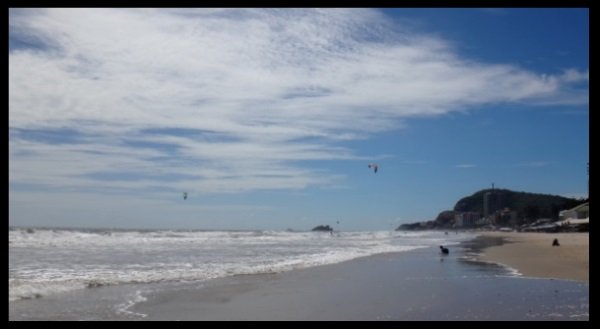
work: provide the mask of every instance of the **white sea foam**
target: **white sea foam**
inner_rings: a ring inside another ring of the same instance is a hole
[[[117,313],[125,314],[130,315],[135,317],[139,317],[143,318],[147,316],[147,314],[140,313],[131,311],[129,309],[136,304],[139,303],[143,302],[147,300],[147,298],[143,296],[141,291],[137,290],[133,296],[125,302],[116,306]]]
[[[11,229],[9,233],[9,300],[36,298],[70,290],[126,283],[179,282],[200,281],[221,277],[242,274],[272,273],[341,262],[360,257],[389,252],[402,252],[439,244],[450,245],[466,238],[461,235],[449,237],[440,232],[346,232],[332,236],[327,232],[241,231],[137,231],[101,230]]]

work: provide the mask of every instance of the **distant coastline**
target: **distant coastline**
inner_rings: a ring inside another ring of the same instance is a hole
[[[582,199],[568,198],[556,195],[512,191],[505,189],[492,189],[479,190],[470,196],[464,197],[457,201],[453,209],[441,211],[435,219],[427,221],[401,224],[396,230],[463,230],[476,229],[514,231],[567,232],[589,232],[589,199]]]

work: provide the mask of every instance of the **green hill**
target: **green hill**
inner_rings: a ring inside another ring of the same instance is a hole
[[[495,218],[490,222],[496,225],[507,225],[511,226],[531,223],[542,218],[557,220],[560,210],[570,209],[589,200],[576,199],[553,195],[513,191],[505,189],[483,189],[470,196],[461,198],[455,205],[453,210],[443,210],[434,221],[421,222],[399,225],[398,230],[443,229],[452,228],[456,224],[455,215],[468,214],[470,218],[476,218],[472,220],[470,226],[483,226],[488,224],[477,224],[479,219],[486,216]]]
[[[454,207],[454,211],[461,212],[465,212],[469,211],[484,214],[485,201],[484,200],[486,193],[488,196],[488,214],[506,208],[517,212],[517,216],[522,223],[529,223],[541,218],[549,218],[554,220],[558,219],[558,215],[559,211],[572,208],[585,201],[571,198],[567,198],[557,195],[534,193],[518,192],[502,189],[486,189],[477,192],[471,196],[465,197],[459,200]]]
[[[478,212],[484,215],[484,197],[488,192],[488,203],[489,209],[488,213],[507,208],[518,213],[517,217],[526,222],[531,222],[541,218],[549,218],[554,220],[558,219],[558,215],[559,211],[571,208],[585,201],[554,195],[542,194],[523,192],[517,192],[505,189],[485,189],[475,193],[471,196],[465,197],[459,200],[454,207],[454,211],[459,212]]]

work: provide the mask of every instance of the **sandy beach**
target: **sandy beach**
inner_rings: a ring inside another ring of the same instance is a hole
[[[463,260],[460,246],[450,246],[450,256],[440,256],[436,248],[428,248],[401,254],[388,254],[368,257],[347,262],[278,274],[244,276],[215,280],[199,288],[189,287],[149,296],[145,302],[139,303],[129,310],[138,314],[145,314],[140,320],[387,320],[588,320],[588,283],[573,281],[537,279],[514,276],[504,268],[496,265]]]
[[[511,235],[483,236],[457,244],[447,243],[446,236],[440,233],[440,241],[450,249],[450,255],[441,255],[438,245],[399,253],[387,253],[354,259],[350,261],[277,273],[249,275],[239,275],[200,282],[178,283],[132,284],[83,289],[9,304],[9,320],[128,320],[139,321],[190,320],[347,320],[370,321],[393,320],[432,320],[436,321],[463,320],[552,320],[589,321],[589,283],[585,281],[563,280],[517,276],[505,267],[493,263],[474,261],[472,256],[487,250],[491,251]],[[550,241],[542,234],[531,237],[542,249],[557,237],[562,245],[553,249],[567,252],[574,241],[588,235],[576,235],[572,240],[561,235],[551,235]],[[506,243],[498,250],[504,250],[519,243]],[[116,305],[115,295],[126,296]],[[522,239],[528,235],[516,236]]]
[[[589,282],[589,233],[530,233],[508,232],[490,232],[481,234],[482,237],[495,238],[501,238],[505,243],[499,246],[493,246],[485,249],[479,259],[486,261],[504,264],[515,269],[524,276],[573,280],[585,282]],[[558,239],[560,246],[552,246],[553,239]]]

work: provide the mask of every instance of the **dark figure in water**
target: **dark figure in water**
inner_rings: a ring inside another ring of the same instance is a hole
[[[441,252],[441,253],[446,255],[449,254],[449,250],[446,248],[442,246],[440,246]]]
[[[560,246],[560,243],[559,245],[558,239],[554,239],[554,242],[553,240],[552,246]]]

